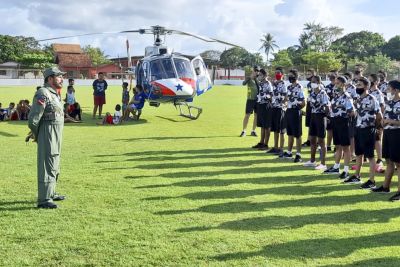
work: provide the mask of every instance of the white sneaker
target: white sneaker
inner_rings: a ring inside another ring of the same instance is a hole
[[[316,162],[307,161],[307,162],[302,165],[305,167],[316,167],[317,166]]]
[[[322,164],[320,164],[314,168],[316,169],[314,170],[318,170],[325,171],[327,168],[327,166]]]

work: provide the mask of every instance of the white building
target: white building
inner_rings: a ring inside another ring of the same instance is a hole
[[[0,65],[0,78],[7,79],[14,79],[18,78],[18,74],[19,64],[15,62],[6,62],[1,64]]]

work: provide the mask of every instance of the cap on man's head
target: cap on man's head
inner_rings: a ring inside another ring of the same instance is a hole
[[[253,69],[254,71],[259,72],[260,70],[261,69],[257,66],[254,66]]]
[[[44,73],[43,74],[45,79],[50,76],[55,75],[53,76],[65,75],[66,73],[67,72],[63,72],[57,67],[56,66],[49,68],[45,69]]]

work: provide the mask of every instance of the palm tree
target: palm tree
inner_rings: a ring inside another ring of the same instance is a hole
[[[271,52],[273,52],[275,48],[279,48],[279,47],[276,43],[272,34],[268,33],[266,34],[264,34],[262,39],[259,40],[262,42],[262,45],[259,50],[261,50],[263,49],[266,55],[267,59],[267,65],[269,61],[269,56]]]

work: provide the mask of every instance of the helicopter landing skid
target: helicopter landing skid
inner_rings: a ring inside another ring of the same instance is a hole
[[[175,107],[179,107],[180,116],[188,118],[194,120],[198,119],[202,112],[202,108],[198,107],[192,106],[185,102],[176,102],[178,103],[174,103]],[[188,111],[188,114],[185,114],[182,110],[182,106],[185,107],[187,107]],[[196,114],[194,114],[193,115],[192,110],[195,110]]]

